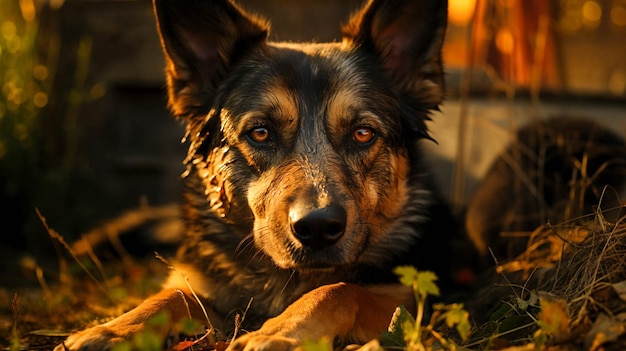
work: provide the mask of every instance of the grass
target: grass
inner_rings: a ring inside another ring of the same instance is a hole
[[[481,297],[494,296],[487,301],[481,301],[479,309],[491,303],[497,305],[499,301],[504,301],[474,333],[481,334],[490,329],[506,333],[517,328],[528,329],[523,335],[515,334],[515,338],[507,338],[506,343],[531,345],[546,349],[547,345],[555,349],[598,349],[590,347],[594,342],[598,344],[607,334],[608,330],[598,325],[598,321],[610,316],[614,324],[606,327],[623,331],[601,342],[618,348],[624,347],[626,324],[622,314],[626,311],[626,296],[618,294],[626,279],[626,207],[622,206],[610,209],[597,211],[594,215],[578,219],[581,223],[567,222],[557,225],[547,225],[537,229],[531,236],[528,250],[515,259],[497,267],[498,276],[494,279],[496,284],[482,290]],[[476,341],[488,344],[499,341],[495,334]],[[612,221],[607,221],[606,214],[614,214],[621,210],[621,214]],[[505,295],[508,290],[509,298]]]

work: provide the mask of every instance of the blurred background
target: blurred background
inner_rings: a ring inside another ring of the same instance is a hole
[[[159,206],[177,202],[185,146],[180,143],[184,129],[167,114],[165,98],[163,60],[149,0],[1,0],[0,13],[0,256],[28,262],[55,255],[49,236],[36,213],[36,207],[51,226],[70,242],[100,223],[143,205]],[[496,153],[504,147],[512,131],[531,120],[556,115],[568,115],[594,119],[622,135],[626,135],[626,0],[450,0],[449,25],[444,52],[447,74],[448,99],[432,123],[433,135],[440,145],[429,145],[444,193],[457,207],[462,205]],[[264,14],[272,23],[272,40],[340,40],[339,27],[360,4],[360,0],[241,0],[242,7]]]

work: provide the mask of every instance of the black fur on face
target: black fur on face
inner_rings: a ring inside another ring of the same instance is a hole
[[[445,25],[446,1],[370,1],[344,29],[345,37],[341,43],[319,44],[288,44],[266,42],[267,28],[264,22],[243,12],[229,1],[174,1],[156,0],[155,5],[162,41],[168,61],[168,84],[171,110],[187,124],[190,146],[187,163],[194,195],[187,195],[197,212],[199,206],[236,230],[230,241],[240,244],[251,239],[264,257],[268,255],[278,267],[304,270],[374,262],[389,257],[389,248],[400,253],[412,245],[421,234],[416,225],[423,221],[430,197],[416,142],[426,135],[427,113],[442,101],[443,85],[440,51]]]

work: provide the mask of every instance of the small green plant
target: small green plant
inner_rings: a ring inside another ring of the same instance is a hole
[[[540,298],[540,307],[541,309],[537,316],[538,317],[537,324],[539,328],[533,335],[533,342],[538,347],[542,347],[548,343],[551,340],[559,341],[567,339],[569,336],[569,327],[570,319],[567,308],[567,304],[564,300],[553,298],[554,299],[546,298]]]
[[[455,328],[462,341],[466,341],[470,333],[469,313],[464,309],[462,304],[434,304],[433,312],[428,323],[424,323],[427,296],[439,296],[440,292],[436,284],[437,276],[432,272],[428,271],[418,272],[414,267],[406,266],[399,266],[393,272],[398,275],[402,284],[413,289],[418,313],[413,317],[404,306],[399,306],[394,314],[388,331],[381,336],[383,345],[401,347],[409,351],[424,351],[432,348],[436,341],[441,348],[452,350],[462,350],[463,348],[450,339],[445,337],[436,330],[436,326],[444,323],[449,328]]]

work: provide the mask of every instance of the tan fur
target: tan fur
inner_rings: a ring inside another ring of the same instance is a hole
[[[291,305],[278,317],[267,320],[263,325],[260,330],[246,334],[236,340],[231,346],[231,350],[248,350],[247,345],[260,345],[263,350],[291,350],[299,345],[301,340],[319,340],[323,337],[331,335],[344,335],[357,340],[367,340],[377,337],[381,330],[385,330],[388,321],[380,318],[380,314],[391,316],[397,305],[407,301],[373,293],[362,287],[351,284],[339,283],[320,287],[308,293]],[[332,321],[328,319],[332,315]]]

